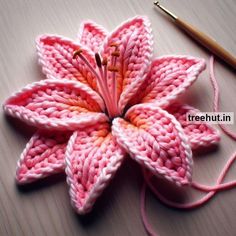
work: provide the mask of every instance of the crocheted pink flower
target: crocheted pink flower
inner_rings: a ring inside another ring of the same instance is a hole
[[[151,62],[153,41],[149,22],[147,18],[138,16],[125,22],[109,34],[101,27],[92,22],[84,22],[81,27],[78,42],[74,42],[66,38],[52,35],[43,35],[37,39],[37,48],[40,62],[47,79],[29,85],[8,99],[4,106],[5,111],[10,115],[18,118],[31,125],[38,127],[39,131],[32,137],[22,154],[18,164],[16,178],[18,183],[23,184],[47,176],[65,169],[70,190],[71,201],[78,213],[85,213],[90,210],[96,200],[120,166],[127,154],[133,159],[156,175],[163,177],[180,185],[191,183],[192,167],[192,149],[219,142],[219,136],[217,131],[207,124],[187,124],[186,119],[186,113],[195,110],[190,106],[174,103],[179,96],[195,81],[198,75],[205,67],[205,60],[187,56],[167,56],[156,58]]]

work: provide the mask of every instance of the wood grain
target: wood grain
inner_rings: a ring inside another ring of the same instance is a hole
[[[230,52],[226,50],[213,39],[206,34],[202,32],[198,29],[192,25],[191,25],[185,21],[179,18],[178,17],[175,21],[175,24],[183,30],[196,41],[204,47],[209,50],[210,53],[219,58],[230,66],[232,66],[232,69],[236,69],[236,57],[233,56]]]
[[[137,164],[130,160],[126,161],[108,188],[97,202],[92,213],[86,216],[82,217],[76,215],[70,205],[68,191],[64,175],[58,175],[24,188],[17,188],[14,182],[14,174],[17,160],[34,130],[15,120],[5,117],[1,109],[0,123],[0,235],[18,235],[81,235],[145,235],[140,216],[139,201],[142,178],[140,170]],[[1,82],[0,91],[0,101],[2,102],[13,92],[30,83],[44,78],[37,63],[34,40],[37,35],[44,33],[54,33],[75,38],[77,33],[80,21],[87,18],[92,19],[105,26],[110,30],[126,19],[137,14],[148,15],[152,23],[155,40],[155,55],[174,54],[188,54],[209,59],[209,53],[196,44],[172,24],[169,19],[156,10],[150,0],[102,0],[98,1],[80,0],[16,0],[0,0],[0,78]],[[162,204],[148,192],[147,199],[147,208],[148,216],[156,231],[163,235],[199,236],[236,235],[236,229],[235,219],[236,213],[236,189],[216,195],[207,205],[192,211],[178,211],[167,207]],[[163,4],[178,15],[216,39],[226,49],[236,55],[236,18],[236,0],[206,0],[202,1],[184,0],[178,1],[164,0]],[[195,156],[194,179],[207,184],[213,184],[226,161],[235,149],[235,144],[228,138],[222,135],[222,142],[217,150]],[[216,73],[221,90],[221,110],[236,112],[236,82],[235,73],[223,63],[216,62]],[[207,69],[182,99],[204,111],[212,111],[212,91],[208,78]],[[160,187],[172,191],[175,198],[181,196],[189,200],[200,196],[196,193],[188,190],[178,194],[165,183],[160,183]],[[236,177],[234,169],[228,176],[228,180]],[[236,131],[235,125],[231,129]]]

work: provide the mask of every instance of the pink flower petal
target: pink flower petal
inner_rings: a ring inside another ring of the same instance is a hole
[[[81,82],[87,85],[93,89],[97,91],[97,84],[95,76],[90,72],[88,68],[82,60],[78,61],[77,59],[73,59],[73,52],[79,48],[83,50],[83,54],[86,58],[90,62],[92,66],[96,66],[94,55],[88,48],[86,48],[79,44],[74,42],[69,39],[60,36],[52,35],[41,35],[36,40],[36,45],[39,58],[39,62],[42,66],[43,71],[47,76],[49,78],[53,77],[57,79],[63,79],[76,80]]]
[[[52,132],[40,131],[33,135],[30,141],[29,141],[18,162],[16,174],[16,180],[19,184],[23,184],[32,182],[50,175],[63,171],[65,166],[65,152],[68,140],[71,134],[70,132]]]
[[[19,92],[15,94],[6,101],[4,107],[7,114],[18,118],[31,125],[41,128],[60,130],[74,130],[81,127],[94,124],[98,121],[103,121],[107,120],[106,114],[102,113],[104,109],[104,103],[100,96],[94,91],[84,84],[74,81],[49,79],[33,83],[27,86]]]
[[[147,77],[145,81],[133,99],[132,104],[141,103],[156,103],[158,106],[165,107],[169,105],[171,101],[175,100],[180,94],[184,93],[189,86],[196,80],[199,74],[205,67],[205,61],[202,59],[186,56],[165,56],[155,59],[152,64],[151,68]]]
[[[124,152],[118,145],[110,133],[110,125],[107,123],[97,123],[95,126],[81,130],[75,131],[69,141],[66,153],[66,167],[67,181],[70,187],[71,203],[79,214],[83,214],[90,211],[95,201],[114,175],[124,159]]]
[[[118,99],[118,105],[121,112],[125,107],[130,98],[133,96],[141,84],[146,75],[152,53],[152,48],[153,42],[149,20],[145,17],[138,16],[125,22],[111,33],[106,40],[104,46],[104,50],[102,55],[107,57],[109,61],[111,57],[111,53],[114,51],[114,47],[111,47],[112,43],[117,45],[117,49],[120,53],[120,55],[117,59],[116,67],[118,68],[118,72],[116,74],[117,85]],[[108,84],[111,88],[112,78],[112,72],[108,72]]]
[[[104,40],[108,33],[107,33],[106,29],[92,21],[85,21],[81,23],[78,38],[78,42],[79,40],[80,44],[84,45],[94,52],[98,52],[100,48],[104,41]]]
[[[187,136],[190,142],[192,149],[197,149],[201,147],[206,147],[211,145],[216,144],[220,141],[220,136],[219,131],[209,124],[205,123],[197,124],[189,123],[187,120],[187,113],[192,113],[200,112],[200,111],[188,105],[184,104],[174,103],[176,104],[171,104],[167,109],[168,112],[175,116],[175,117],[179,122],[183,128],[185,133]]]
[[[174,116],[171,115],[157,106],[154,106],[150,104],[141,104],[133,107],[128,110],[125,116],[125,119],[117,118],[113,120],[112,130],[112,134],[117,138],[117,142],[129,153],[131,157],[143,166],[149,169],[153,174],[161,176],[179,185],[183,184],[187,184],[191,181],[192,167],[192,152],[186,136],[182,128]]]

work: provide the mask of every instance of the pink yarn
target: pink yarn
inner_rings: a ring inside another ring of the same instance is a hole
[[[137,16],[125,22],[119,26],[110,34],[102,27],[90,21],[84,22],[80,28],[79,37],[76,42],[64,37],[53,35],[43,35],[37,38],[36,45],[40,63],[47,79],[29,85],[6,100],[4,107],[6,113],[40,129],[30,140],[22,154],[17,166],[16,179],[19,184],[25,184],[58,172],[65,169],[72,205],[79,214],[84,214],[91,210],[97,198],[113,177],[127,155],[155,176],[162,177],[179,185],[190,185],[192,176],[192,150],[217,144],[220,138],[219,132],[207,124],[194,125],[186,123],[186,113],[197,109],[177,102],[179,96],[187,90],[205,67],[205,61],[196,57],[171,55],[151,59],[152,53],[153,40],[149,20],[145,17]],[[195,186],[203,189],[201,185]]]
[[[232,165],[236,159],[236,151],[229,159],[224,167],[221,172],[216,182],[216,186],[207,186],[193,181],[190,186],[195,189],[207,193],[206,195],[192,203],[182,203],[184,204],[174,202],[164,197],[152,183],[150,179],[150,173],[147,173],[144,169],[143,173],[145,181],[144,180],[143,186],[141,192],[141,202],[140,200],[141,208],[141,215],[144,226],[149,235],[156,235],[156,234],[152,227],[148,222],[145,209],[146,183],[158,199],[168,206],[181,209],[192,209],[201,206],[207,202],[219,191],[230,189],[236,186],[236,181],[231,181],[226,183],[222,183],[227,173]],[[219,89],[217,81],[214,74],[214,58],[215,57],[211,56],[210,61],[210,78],[214,92],[214,111],[217,112],[219,111]],[[221,124],[219,124],[224,133],[235,140],[236,134],[230,131]]]
[[[214,91],[214,95],[213,110],[214,112],[218,112],[219,110],[219,96],[220,94],[219,87],[216,80],[214,70],[214,58],[215,57],[211,56],[210,61],[210,80],[212,84]],[[233,139],[236,140],[236,133],[233,132],[227,129],[223,124],[219,124],[219,125],[223,132]]]
[[[21,155],[20,159],[18,162],[16,175],[18,183],[29,183],[46,176],[52,174],[50,173],[55,173],[63,171],[65,167],[65,161],[64,156],[68,140],[71,134],[70,132],[60,132],[56,131],[52,132],[44,131],[41,130],[36,133],[27,144],[25,149]]]

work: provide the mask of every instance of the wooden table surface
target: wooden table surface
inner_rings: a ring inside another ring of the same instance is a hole
[[[0,123],[0,235],[51,235],[123,235],[145,235],[145,231],[141,222],[139,205],[142,176],[138,165],[131,160],[127,160],[120,169],[108,188],[97,202],[91,214],[81,217],[75,214],[70,204],[67,186],[64,175],[57,175],[24,188],[19,188],[15,185],[14,178],[16,162],[34,130],[20,122],[5,116],[1,110]],[[0,101],[2,102],[13,92],[30,83],[44,78],[40,68],[37,63],[34,40],[37,35],[44,33],[53,33],[75,38],[81,20],[89,18],[96,21],[111,30],[123,21],[137,14],[149,16],[153,29],[156,55],[173,54],[188,54],[204,58],[208,61],[210,54],[195,43],[179,30],[163,15],[153,7],[152,0],[101,0],[97,1],[79,0],[16,0],[0,0],[0,82]],[[236,235],[236,188],[216,195],[209,203],[200,208],[189,211],[176,210],[165,206],[161,203],[148,191],[147,197],[147,212],[149,219],[156,231],[163,235],[193,235],[211,236],[222,235]],[[212,36],[227,49],[236,55],[236,0],[231,0],[162,0],[163,5]],[[214,183],[226,161],[235,149],[235,143],[222,134],[222,141],[217,150],[194,156],[195,165],[193,178],[202,183],[210,184]],[[216,61],[216,73],[221,91],[221,111],[236,112],[236,83],[235,72],[231,70],[222,63]],[[208,68],[199,78],[184,97],[186,101],[204,111],[211,111],[213,94],[209,81]],[[197,193],[188,189],[181,193],[189,200],[199,197]],[[226,180],[235,179],[235,165],[228,175]],[[161,183],[159,188],[164,187],[170,190],[170,186],[165,183]],[[229,127],[236,131],[235,126]]]

